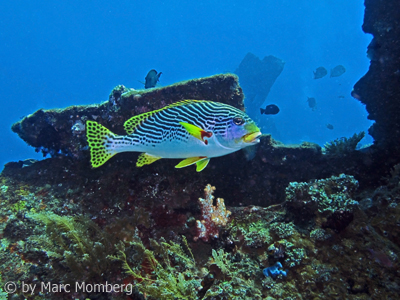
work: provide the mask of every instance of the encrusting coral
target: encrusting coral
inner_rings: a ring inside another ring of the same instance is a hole
[[[210,237],[214,238],[218,238],[219,234],[219,227],[225,226],[231,213],[230,211],[226,209],[223,198],[217,198],[216,202],[216,206],[213,205],[213,200],[214,198],[213,193],[216,188],[208,184],[205,189],[205,199],[199,198],[199,202],[201,207],[202,215],[202,221],[196,220],[197,235],[194,238],[195,242],[196,240],[201,239],[206,242],[208,242]]]

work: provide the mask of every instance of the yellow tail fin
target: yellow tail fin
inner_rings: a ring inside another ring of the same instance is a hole
[[[113,151],[105,146],[116,136],[112,132],[105,127],[98,123],[94,121],[86,121],[86,131],[87,141],[89,145],[90,149],[91,160],[91,164],[94,169],[102,165],[109,159],[118,152]]]

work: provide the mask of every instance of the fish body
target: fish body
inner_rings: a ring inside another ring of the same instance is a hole
[[[271,115],[275,115],[275,114],[279,113],[280,110],[279,107],[273,104],[269,104],[271,105],[267,105],[265,109],[261,108],[260,109],[261,114]]]
[[[145,89],[151,88],[155,87],[162,73],[163,72],[157,73],[157,71],[153,69],[149,71],[145,78]]]
[[[316,108],[317,103],[315,98],[311,97],[306,97],[308,98],[307,101],[309,106],[313,111],[317,109]]]
[[[239,150],[245,147],[258,143],[261,132],[254,122],[241,110],[225,104],[203,100],[183,100],[160,109],[135,116],[125,122],[124,127],[128,135],[116,135],[103,126],[93,121],[87,121],[87,138],[91,154],[91,163],[94,168],[102,165],[110,158],[119,152],[143,152],[139,157],[137,163],[138,168],[162,158],[184,158],[184,160],[175,167],[180,168],[193,164],[197,165],[196,171],[200,171],[206,167],[210,158],[222,156]]]
[[[322,67],[318,67],[314,72],[313,70],[314,75],[314,79],[318,79],[322,78],[327,75],[327,71],[326,68]]]
[[[330,77],[338,77],[345,73],[346,71],[345,67],[343,65],[339,65],[337,66],[332,69],[331,68]]]

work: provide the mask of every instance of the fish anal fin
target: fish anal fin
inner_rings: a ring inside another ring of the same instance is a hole
[[[180,162],[180,163],[175,166],[175,168],[181,168],[189,166],[204,160],[210,160],[206,157],[191,157],[186,159],[185,159]]]
[[[145,153],[143,153],[139,155],[136,165],[138,167],[142,167],[142,166],[150,164],[160,159],[161,159],[161,157],[150,155],[152,154]]]
[[[208,102],[207,100],[183,100],[178,102],[170,104],[166,106],[159,109],[134,116],[127,120],[124,124],[124,128],[127,133],[128,134],[132,134],[139,125],[153,115],[163,110],[165,110],[173,107],[185,105],[193,103]]]
[[[206,137],[210,138],[213,134],[212,132],[208,132],[201,128],[192,124],[187,123],[183,122],[179,122],[191,135],[208,145],[208,141],[203,139]]]
[[[208,164],[210,160],[209,158],[207,159],[206,159],[196,162],[196,171],[199,172],[203,170]]]

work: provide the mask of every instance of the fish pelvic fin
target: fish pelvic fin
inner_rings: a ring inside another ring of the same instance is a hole
[[[102,125],[94,121],[86,121],[86,133],[87,141],[90,147],[91,165],[94,168],[100,167],[102,165],[113,156],[117,153],[108,147],[107,146],[110,140],[111,140],[116,136],[111,131]]]
[[[203,142],[204,142],[206,146],[208,143],[208,141],[203,138],[208,137],[209,139],[212,135],[212,132],[208,132],[201,128],[197,126],[187,123],[183,122],[179,122],[191,135]]]
[[[211,159],[206,159],[196,162],[196,171],[199,172],[203,170],[208,164],[210,160]]]
[[[161,159],[161,157],[155,156],[147,153],[143,153],[139,155],[136,165],[138,167],[142,167],[142,166],[150,164],[160,159]]]
[[[193,157],[185,159],[175,166],[175,168],[181,168],[186,167],[192,165],[196,163],[196,171],[199,172],[203,170],[207,165],[210,159],[206,157]]]

